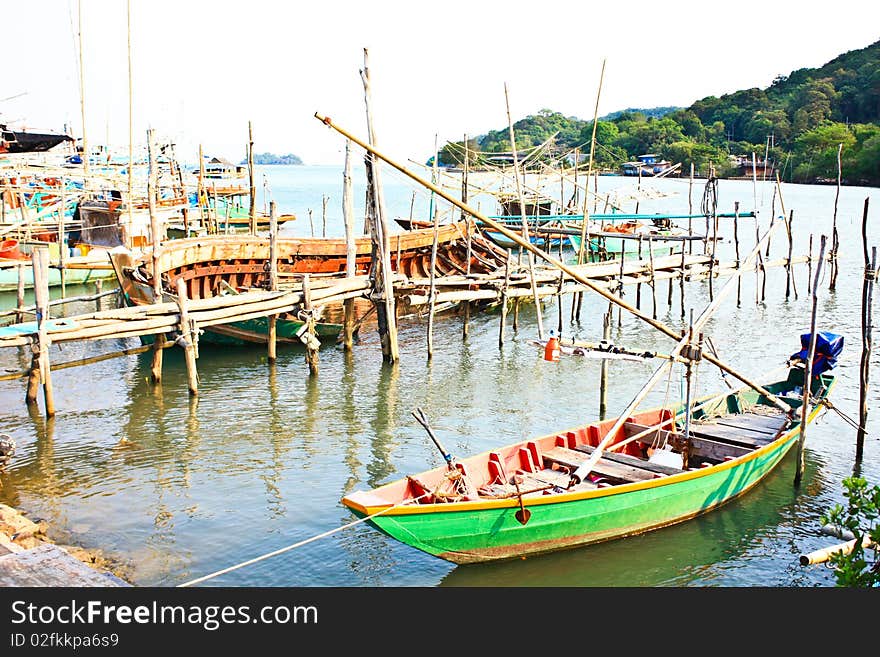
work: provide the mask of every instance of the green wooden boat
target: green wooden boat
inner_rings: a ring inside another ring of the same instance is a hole
[[[768,398],[749,388],[704,398],[691,407],[691,419],[684,431],[684,407],[655,409],[628,417],[582,482],[571,475],[583,466],[616,423],[616,419],[595,422],[502,447],[455,462],[444,453],[448,464],[366,491],[357,491],[343,498],[342,503],[388,536],[434,556],[459,564],[518,558],[625,537],[678,523],[713,510],[751,489],[773,470],[798,441],[802,412],[804,367],[791,359],[787,377],[763,387],[792,408],[786,414]],[[812,377],[808,422],[816,416],[835,379],[828,371]]]

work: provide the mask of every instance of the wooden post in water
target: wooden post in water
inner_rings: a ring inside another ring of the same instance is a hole
[[[680,318],[682,321],[686,318],[685,303],[685,293],[686,271],[686,259],[684,245],[682,245],[681,255],[680,278]],[[690,240],[691,243],[694,240]]]
[[[60,207],[58,223],[59,268],[61,287],[61,294],[62,298],[66,296],[66,276],[65,263],[67,254],[66,253],[65,218],[66,203],[65,182],[63,176],[60,180],[61,187],[60,192]]]
[[[638,281],[636,284],[636,308],[640,310],[641,296],[641,272],[638,275]],[[643,247],[643,238],[642,234],[639,234],[638,239],[638,254],[639,268],[642,269]]]
[[[270,228],[269,233],[270,245],[269,262],[270,266],[269,275],[269,289],[275,292],[278,288],[278,263],[277,259],[278,255],[277,243],[278,235],[278,227],[275,200],[269,202]],[[268,349],[268,353],[267,358],[270,365],[275,363],[276,359],[277,323],[277,315],[273,314],[268,316],[268,333],[267,337]]]
[[[869,263],[867,240],[867,222],[869,202],[869,196],[864,202],[862,233],[865,267],[862,296],[862,336],[863,346],[860,364],[860,396],[859,425],[857,434],[856,453],[856,461],[861,463],[864,447],[868,410],[868,389],[870,362],[872,345],[872,316],[873,284],[877,277],[877,247],[872,247],[872,257]]]
[[[47,247],[38,247],[33,249],[32,254],[36,316],[38,330],[37,345],[38,350],[35,354],[39,362],[38,372],[40,381],[43,385],[43,390],[45,406],[45,414],[47,418],[55,416],[55,408],[49,357],[49,349],[50,341],[48,337],[46,325],[49,319],[49,292],[48,279],[49,255]]]
[[[690,174],[688,192],[688,236],[693,236],[693,222],[692,217],[693,213],[692,192],[694,177],[694,165],[692,161],[690,164]],[[689,248],[689,253],[693,254],[693,240],[689,240],[688,244]],[[682,318],[684,318],[683,314]]]
[[[807,294],[811,294],[811,285],[813,262],[812,250],[813,248],[813,235],[811,232],[809,236],[808,250],[807,263],[808,267],[807,290]],[[832,250],[833,248],[833,238],[832,240]]]
[[[840,192],[842,171],[841,158],[843,144],[841,143],[838,148],[837,157],[837,166],[838,170],[837,183],[834,206],[831,254],[831,272],[829,290],[833,292],[836,288],[836,284],[838,272],[838,261],[839,235],[837,227],[837,213],[839,196]]]
[[[393,364],[399,360],[395,302],[392,279],[388,226],[381,181],[379,161],[372,152],[368,152],[365,160],[372,208],[368,208],[367,214],[373,219],[370,232],[377,255],[372,268],[376,272],[374,296],[377,302],[377,320],[384,361]],[[369,145],[376,148],[376,135],[373,125],[371,103],[370,80],[368,64],[368,50],[364,48],[364,66],[360,73],[364,88],[368,137]]]
[[[792,232],[793,210],[792,210],[786,223],[788,242],[788,254],[785,267],[786,271],[786,288],[785,299],[789,300],[790,291],[793,291],[795,300],[798,298],[796,289],[794,288],[794,284],[792,268],[792,259],[793,245]]]
[[[356,247],[354,235],[354,218],[351,167],[351,141],[346,139],[345,160],[343,178],[343,216],[345,229],[346,249],[346,278],[353,278],[356,274]],[[353,348],[353,338],[355,318],[354,298],[344,300],[343,347],[346,352],[350,352]]]
[[[154,299],[156,303],[162,303],[162,296],[161,277],[159,273],[159,255],[162,241],[160,228],[156,210],[157,180],[158,174],[155,149],[153,129],[147,129],[148,163],[147,198],[150,221],[150,245],[152,257],[152,276]],[[163,358],[163,347],[165,340],[164,334],[159,333],[154,338],[151,366],[151,378],[153,383],[160,383]]]
[[[505,262],[505,273],[504,282],[501,293],[501,305],[499,338],[498,342],[499,348],[503,347],[507,312],[508,312],[508,300],[511,260],[512,256],[509,250]]]
[[[625,294],[624,289],[624,270],[627,240],[621,238],[620,262],[620,266],[618,288],[618,295],[622,298]],[[622,327],[622,308],[618,306],[618,328]]]
[[[668,281],[667,290],[667,305],[670,310],[672,306],[673,290],[673,279],[674,278],[670,277],[666,280]],[[674,247],[670,247],[669,254],[670,258],[674,253]],[[682,243],[682,249],[685,247]]]
[[[16,305],[17,311],[15,316],[17,324],[24,321],[24,314],[23,310],[25,306],[24,300],[25,298],[25,283],[26,267],[22,262],[16,266],[17,274],[17,298]]]
[[[466,133],[463,138],[464,150],[464,161],[462,173],[461,199],[463,204],[467,204],[468,200],[469,148],[468,150],[467,135]],[[470,276],[471,272],[472,248],[472,237],[473,229],[471,217],[461,210],[461,219],[468,221],[467,226],[467,251],[466,276]],[[471,310],[471,301],[467,300],[464,306],[463,339],[467,338],[469,330],[469,322]]]
[[[204,184],[204,178],[205,174],[203,150],[202,144],[199,144],[199,165],[197,183],[197,205],[199,210],[200,226],[204,226],[206,222],[206,213],[208,212],[207,203],[207,196]]]
[[[252,122],[248,120],[248,139],[247,158],[249,182],[249,207],[250,233],[254,236],[257,232],[256,207],[256,191],[254,178],[253,139]]]
[[[609,359],[603,357],[600,367],[600,388],[599,411],[599,419],[604,421],[607,411],[607,386]],[[606,345],[610,342],[611,332],[612,310],[613,306],[609,303],[608,311],[603,316],[603,341]]]
[[[189,396],[196,396],[198,392],[198,375],[196,366],[195,341],[195,331],[189,319],[188,312],[188,294],[185,280],[181,277],[177,279],[176,287],[177,293],[177,301],[180,313],[180,344],[184,347],[188,382]]]
[[[95,282],[95,293],[96,297],[95,299],[96,311],[100,311],[102,304],[102,294],[103,280],[99,278]]]
[[[734,201],[734,231],[735,253],[735,266],[738,271],[741,267],[738,231],[739,211],[739,201]],[[737,307],[741,307],[741,276],[737,276]],[[754,159],[754,152],[753,154],[753,161]]]
[[[303,301],[303,307],[306,312],[308,325],[307,329],[308,333],[308,341],[306,345],[306,359],[311,376],[316,376],[319,371],[318,341],[315,334],[315,322],[312,313],[313,308],[312,306],[310,284],[310,275],[307,273],[303,275],[302,285]]]
[[[322,237],[326,238],[327,214],[327,205],[329,200],[329,196],[322,195]]]
[[[804,467],[804,457],[803,450],[806,438],[807,424],[810,411],[810,399],[813,375],[813,364],[817,339],[816,330],[817,308],[817,296],[818,280],[821,274],[822,262],[824,255],[826,243],[826,237],[823,233],[820,238],[819,255],[816,271],[816,279],[813,286],[811,318],[809,347],[805,367],[803,390],[803,400],[801,410],[801,423],[797,449],[797,463],[794,484],[798,486],[802,478]]]
[[[436,292],[435,277],[438,243],[438,239],[439,229],[438,225],[439,217],[439,209],[435,204],[434,208],[433,227],[433,237],[430,264],[429,306],[429,312],[427,334],[427,354],[429,362],[432,358],[433,352],[433,328],[435,309]],[[435,167],[436,165],[436,156],[435,158]]]

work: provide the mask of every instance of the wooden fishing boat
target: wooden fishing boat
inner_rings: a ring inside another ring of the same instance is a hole
[[[189,299],[200,299],[257,288],[269,288],[270,239],[264,237],[249,235],[212,235],[171,240],[161,245],[157,270],[162,282],[163,300],[174,298],[178,279],[185,280]],[[281,281],[299,281],[306,272],[314,278],[343,277],[346,273],[346,243],[344,238],[302,238],[284,237],[277,240],[277,270]],[[438,231],[437,276],[467,273],[468,253],[467,233],[471,230],[470,271],[475,274],[493,272],[504,266],[506,254],[476,233],[473,224],[468,228],[466,221],[442,225]],[[158,301],[154,292],[152,254],[150,250],[138,254],[118,248],[109,254],[125,298],[131,304],[151,304]],[[392,270],[411,278],[429,278],[434,232],[432,228],[400,232],[388,236]],[[210,341],[217,335],[223,335],[222,342],[267,342],[266,322],[252,322],[211,326],[201,340]],[[373,246],[369,237],[359,237],[355,241],[355,275],[370,274]],[[280,316],[278,324],[278,341],[300,341],[294,336],[303,323],[294,316]],[[327,336],[340,333],[340,323],[319,323],[318,334]]]
[[[793,409],[786,414],[766,396],[748,388],[699,399],[687,417],[686,406],[656,409],[635,414],[621,424],[617,419],[598,421],[494,449],[456,462],[444,453],[448,464],[368,490],[345,495],[341,503],[390,537],[442,559],[461,564],[518,558],[625,537],[678,523],[713,510],[753,488],[774,469],[797,442],[800,435],[805,374],[801,352],[790,359],[787,378],[767,384],[764,389]],[[823,332],[817,344],[807,421],[816,416],[835,379],[831,371],[844,338]],[[591,458],[595,461],[581,480],[576,475]]]

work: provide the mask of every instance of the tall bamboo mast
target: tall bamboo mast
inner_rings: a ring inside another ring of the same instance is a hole
[[[510,112],[507,83],[504,86],[506,107],[509,127],[509,135],[513,157],[514,173],[520,209],[522,228],[522,237],[527,243],[529,240],[528,225],[526,215],[526,208],[522,186],[520,167],[518,161],[513,125]],[[534,254],[529,250],[528,255],[528,263],[532,290],[536,311],[538,335],[539,340],[544,340],[544,335],[541,304],[537,290],[537,284],[535,274],[535,261]]]
[[[83,150],[83,163],[84,187],[87,189],[89,185],[89,155],[86,125],[86,111],[84,91],[84,70],[82,40],[82,0],[78,1],[78,40],[79,62],[80,93],[81,107],[82,132]]]
[[[127,176],[128,194],[127,210],[129,227],[129,234],[133,227],[133,155],[133,98],[132,89],[133,85],[132,66],[131,35],[131,0],[127,0],[127,48],[128,70],[128,98],[129,140],[129,159]]]

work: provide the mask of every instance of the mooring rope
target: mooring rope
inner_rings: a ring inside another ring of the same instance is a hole
[[[824,399],[818,401],[818,405],[824,406],[828,409],[833,411],[842,419],[853,428],[858,430],[861,429],[859,423],[852,418],[848,416],[833,404],[830,400]],[[866,430],[864,434],[868,437],[872,437]]]
[[[177,587],[186,587],[203,582],[216,577],[264,560],[302,546],[335,533],[342,530],[367,521],[373,518],[388,512],[396,508],[414,503],[431,494],[429,491],[417,497],[391,506],[376,513],[359,519],[291,545],[278,549],[271,552],[192,580],[177,585]]]

